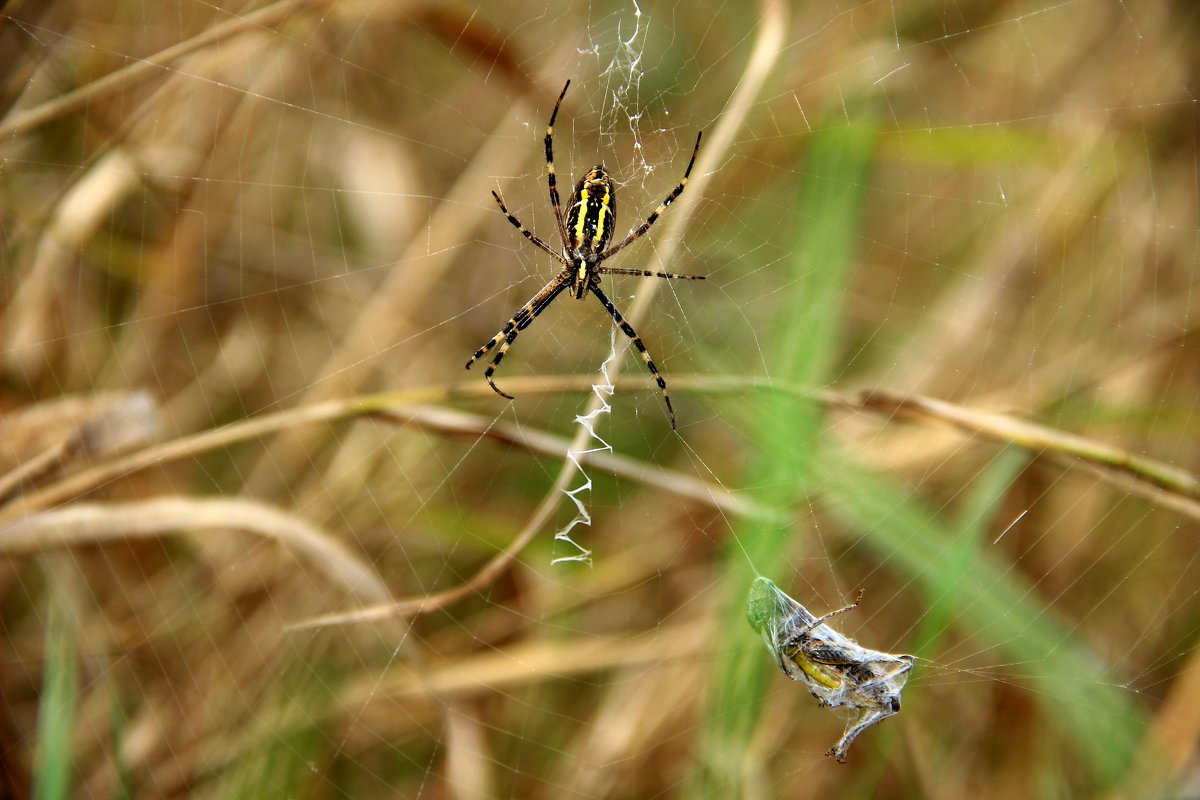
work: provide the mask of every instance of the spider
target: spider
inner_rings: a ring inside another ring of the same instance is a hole
[[[615,246],[608,247],[614,229],[616,209],[614,182],[603,165],[594,165],[578,182],[568,202],[569,209],[564,217],[557,187],[553,153],[554,123],[570,83],[568,79],[551,114],[545,137],[545,152],[550,199],[562,245],[560,253],[529,230],[508,210],[499,193],[493,190],[492,195],[505,217],[527,239],[562,265],[563,269],[517,311],[499,332],[473,354],[466,364],[467,369],[497,345],[501,345],[483,374],[491,388],[502,397],[513,399],[496,385],[492,377],[515,338],[567,288],[576,300],[583,300],[589,292],[594,295],[638,351],[662,393],[672,429],[676,429],[676,420],[666,383],[639,336],[600,287],[600,276],[607,274],[686,280],[704,280],[706,276],[666,273],[634,269],[607,268],[600,265],[642,236],[683,192],[698,154],[702,133],[698,134],[691,158],[680,182],[649,217]]]

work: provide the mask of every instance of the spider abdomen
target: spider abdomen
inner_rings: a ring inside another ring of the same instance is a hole
[[[578,183],[571,197],[566,226],[573,255],[596,255],[604,251],[611,239],[614,227],[616,211],[614,183],[602,165],[596,165],[584,175]]]

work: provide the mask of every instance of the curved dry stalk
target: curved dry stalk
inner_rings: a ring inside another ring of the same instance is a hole
[[[0,524],[75,499],[108,483],[146,469],[281,431],[318,423],[335,421],[360,416],[391,413],[396,407],[434,402],[456,396],[490,396],[490,388],[477,386],[452,389],[445,386],[430,386],[407,391],[382,393],[347,399],[329,400],[279,412],[274,412],[147,447],[123,457],[70,475],[37,492],[30,493],[0,510]],[[591,382],[583,377],[565,379],[551,391],[585,391]]]
[[[288,426],[334,419],[347,415],[346,404],[329,402],[294,410],[266,415],[149,447],[124,457],[71,475],[39,491],[25,496],[0,511],[0,524],[71,500],[117,479],[150,467],[226,446]]]
[[[574,470],[563,469],[556,480],[524,527],[505,549],[493,557],[470,578],[454,588],[431,595],[414,597],[347,612],[339,612],[310,619],[289,627],[288,630],[303,630],[331,625],[412,617],[440,610],[486,587],[502,574],[550,519],[558,504],[560,494],[566,490],[574,476]]]
[[[0,418],[0,470],[5,470],[0,476],[0,504],[37,480],[63,471],[72,460],[87,457],[96,458],[115,455],[151,441],[159,435],[158,409],[149,393],[142,391],[106,392],[83,396],[66,396],[27,407]]]
[[[400,405],[426,403],[447,397],[449,393],[445,387],[428,387],[409,391],[322,402],[286,411],[270,413],[151,446],[122,458],[73,474],[35,493],[30,494],[0,510],[0,523],[75,499],[110,482],[145,469],[294,427],[378,413],[394,403]]]
[[[25,555],[72,546],[161,536],[171,533],[208,529],[239,530],[275,540],[297,554],[300,558],[355,595],[371,602],[382,602],[391,596],[382,580],[335,538],[294,515],[249,499],[204,498],[200,499],[169,497],[126,503],[83,503],[30,515],[0,527],[0,553],[7,555]]]

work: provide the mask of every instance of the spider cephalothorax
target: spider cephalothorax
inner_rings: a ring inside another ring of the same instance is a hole
[[[558,110],[570,84],[568,79],[553,110],[545,138],[545,148],[549,193],[562,248],[560,253],[526,228],[507,208],[497,191],[492,194],[508,221],[531,242],[563,265],[564,269],[522,307],[494,337],[476,351],[466,364],[467,368],[498,344],[499,349],[485,371],[485,377],[493,389],[502,396],[513,399],[497,387],[492,376],[516,337],[569,285],[574,299],[582,299],[590,292],[596,297],[639,352],[661,391],[673,430],[677,424],[666,384],[637,333],[600,288],[600,276],[606,274],[691,280],[703,280],[705,276],[674,274],[635,269],[608,268],[600,265],[644,234],[684,190],[697,156],[702,134],[698,134],[691,158],[681,181],[649,217],[615,246],[610,247],[616,216],[615,183],[602,165],[593,166],[579,181],[569,200],[567,213],[564,217],[559,196],[553,157],[553,132]]]

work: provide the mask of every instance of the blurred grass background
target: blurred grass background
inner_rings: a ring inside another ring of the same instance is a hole
[[[0,749],[3,796],[72,797],[1188,797],[1200,792],[1198,334],[1200,236],[1196,84],[1200,11],[1191,3],[872,2],[654,3],[524,4],[282,0],[272,3],[9,1],[0,10],[0,286],[0,555]],[[609,322],[597,305],[558,300],[514,345],[497,380],[519,400],[502,402],[464,362],[547,278],[551,267],[494,210],[492,188],[543,238],[552,238],[540,147],[546,119],[565,77],[574,81],[556,128],[560,186],[602,157],[620,181],[619,230],[636,224],[678,180],[697,129],[706,130],[703,158],[683,199],[616,265],[708,274],[708,282],[653,286],[630,278],[610,284],[670,383],[681,427],[673,436],[641,361],[628,354],[601,434],[615,450],[586,459],[592,527],[575,529],[595,564],[549,566],[573,508],[553,487],[582,482],[563,462],[608,343]],[[844,767],[823,757],[843,723],[781,674],[744,620],[745,593],[757,570],[819,615],[867,590],[862,607],[836,624],[866,646],[919,657],[900,714],[861,736]],[[296,626],[312,617],[399,602],[401,612],[347,625]]]

